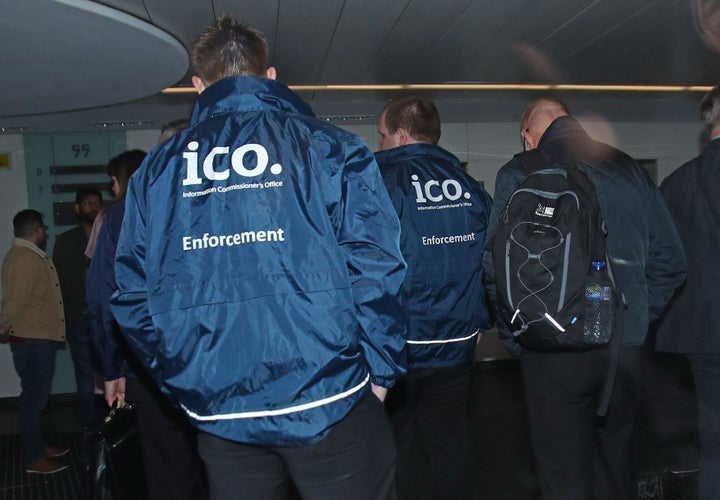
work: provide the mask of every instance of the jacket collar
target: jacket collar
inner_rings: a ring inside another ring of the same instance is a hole
[[[715,149],[720,148],[720,136],[713,138],[707,143],[706,148],[711,148]]]
[[[717,164],[716,163],[715,159],[720,153],[720,138],[716,138],[710,140],[706,145],[699,157],[704,157],[710,159],[713,165]]]
[[[31,250],[39,255],[44,258],[48,258],[44,251],[28,240],[23,238],[15,237],[12,243],[13,245],[22,247],[27,248]]]
[[[245,111],[278,110],[315,117],[312,109],[298,96],[285,85],[277,81],[264,78],[239,76],[225,78],[214,83],[205,89],[197,98],[191,117],[191,124],[195,124],[223,113]]]
[[[590,140],[590,138],[580,124],[572,116],[566,115],[555,119],[542,136],[538,145],[539,148],[546,145],[551,142],[558,140]]]
[[[414,143],[385,150],[375,153],[377,163],[388,162],[399,162],[411,160],[420,157],[434,157],[439,158],[456,163],[460,161],[454,155],[441,147],[433,144],[419,143]]]
[[[554,120],[540,139],[538,149],[546,158],[559,162],[565,162],[581,158],[587,161],[608,159],[618,152],[604,144],[594,141],[574,118],[570,116],[561,116]]]

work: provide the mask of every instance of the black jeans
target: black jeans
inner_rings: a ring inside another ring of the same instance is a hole
[[[198,448],[207,470],[212,500],[236,500],[240,498],[251,500],[285,500],[291,493],[291,480],[304,500],[395,500],[395,450],[389,425],[381,402],[372,394],[368,394],[346,417],[335,425],[327,436],[316,444],[297,448],[277,448],[256,446],[225,440],[207,433],[199,433]]]
[[[410,500],[413,496],[412,479],[418,476],[418,471],[411,470],[411,460],[414,443],[419,439],[430,461],[433,498],[450,500],[469,499],[473,496],[469,448],[468,409],[469,386],[472,364],[453,367],[412,371],[392,389],[388,397],[388,408],[398,450],[397,471],[398,496],[400,500]]]
[[[127,377],[127,400],[134,405],[138,421],[149,500],[192,500],[198,488],[198,481],[201,476],[202,465],[196,447],[196,432],[190,425],[181,409],[174,406],[148,378]]]
[[[639,404],[639,347],[622,348],[617,375],[607,415],[604,421],[599,421],[596,414],[607,372],[611,349],[601,349],[578,353],[538,353],[524,351],[520,357],[530,424],[531,434],[542,496],[546,500],[623,500],[637,498],[637,484],[635,479],[636,457],[635,429]]]
[[[96,423],[97,418],[95,406],[95,366],[94,347],[92,343],[92,333],[89,320],[86,315],[82,319],[66,322],[66,335],[72,358],[76,382],[80,422],[83,427],[92,428]]]

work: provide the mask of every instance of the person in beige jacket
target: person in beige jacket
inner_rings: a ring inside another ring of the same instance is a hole
[[[47,228],[40,213],[28,208],[17,213],[13,219],[14,241],[2,264],[2,307],[0,311],[0,334],[8,335],[15,369],[21,381],[21,393],[19,399],[18,424],[22,448],[23,461],[26,472],[48,474],[60,471],[68,467],[56,459],[68,452],[67,448],[47,445],[40,424],[40,413],[47,403],[54,371],[56,353],[59,343],[65,341],[65,324],[60,286],[54,264],[44,251],[47,238]]]

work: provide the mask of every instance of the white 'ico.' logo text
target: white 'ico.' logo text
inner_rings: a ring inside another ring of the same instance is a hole
[[[429,180],[421,184],[417,175],[411,175],[412,182],[411,183],[415,190],[417,203],[438,202],[448,201],[452,202],[462,198],[469,200],[472,195],[468,192],[463,192],[462,185],[457,181],[453,179],[447,179],[443,181],[433,180]]]
[[[226,180],[230,177],[231,171],[240,176],[248,178],[260,176],[265,172],[270,162],[266,148],[259,144],[252,143],[242,145],[230,152],[230,148],[226,146],[214,146],[202,161],[202,176],[208,180]],[[197,151],[200,144],[196,141],[192,141],[187,144],[187,150],[182,155],[186,162],[186,176],[183,180],[183,186],[202,184],[203,180],[200,170],[200,160]],[[270,173],[277,176],[282,172],[283,168],[279,163],[273,163],[269,169]],[[247,168],[245,164],[245,158],[249,153],[256,159],[253,167]],[[230,154],[230,166],[222,159]]]

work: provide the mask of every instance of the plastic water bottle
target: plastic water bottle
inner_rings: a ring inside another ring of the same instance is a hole
[[[608,343],[612,331],[612,326],[614,318],[612,288],[610,280],[608,279],[605,262],[593,261],[591,267],[591,277],[586,284],[585,289],[584,332],[584,336],[587,342],[597,344]]]

